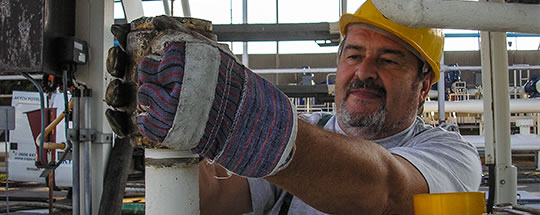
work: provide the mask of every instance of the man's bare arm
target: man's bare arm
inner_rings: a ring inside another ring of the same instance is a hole
[[[296,152],[292,161],[288,167],[277,174],[266,178],[269,181],[285,189],[301,199],[311,206],[327,213],[350,214],[361,212],[367,214],[413,214],[413,194],[420,193],[428,193],[427,183],[419,171],[405,159],[390,153],[382,147],[372,142],[325,131],[307,123],[299,120],[296,144]]]
[[[200,178],[199,182],[200,194],[200,205],[201,215],[222,214],[227,214],[236,215],[252,211],[251,196],[247,179],[236,175],[233,175],[228,178],[226,170],[217,164],[209,164],[205,161],[203,161],[199,164],[200,170]],[[219,177],[227,179],[217,179],[216,176]]]

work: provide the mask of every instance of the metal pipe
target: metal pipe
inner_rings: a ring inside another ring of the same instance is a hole
[[[24,76],[20,75],[1,75],[0,78],[0,80],[25,80],[26,78]],[[43,78],[43,75],[28,75],[34,79],[38,79],[38,80]]]
[[[276,50],[275,61],[276,59],[275,65],[275,69],[279,69],[280,67],[280,45],[279,41],[276,41]],[[276,24],[279,24],[279,0],[275,0],[275,4],[276,8],[275,12],[276,16]],[[279,74],[275,74],[275,82],[273,82],[277,85],[279,85]]]
[[[305,73],[307,72],[312,73],[325,73],[336,72],[336,68],[315,68],[303,69],[289,68],[287,69],[258,69],[252,70],[258,74],[284,74]],[[451,71],[461,70],[466,71],[481,71],[483,66],[457,66],[453,67],[442,65],[440,70],[444,72]],[[540,70],[540,65],[522,66],[524,65],[516,65],[514,66],[508,66],[508,70],[524,69],[531,70]]]
[[[189,151],[178,151],[167,149],[145,149],[145,197],[146,201],[145,206],[145,213],[150,215],[165,214],[199,214],[199,188],[198,184],[199,178],[199,171],[198,167],[199,157]]]
[[[91,160],[90,158],[91,154],[91,140],[83,140],[84,150],[84,182],[85,190],[84,188],[85,202],[85,214],[90,215],[92,214],[92,177],[90,164]],[[83,89],[83,95],[84,115],[83,125],[81,129],[87,130],[91,128],[91,100],[90,102],[91,96],[91,89]],[[90,139],[87,132],[86,134],[80,136],[84,139]]]
[[[446,121],[445,114],[445,89],[444,76],[444,72],[441,71],[440,73],[441,73],[442,80],[438,82],[438,101],[437,101],[439,124],[441,124],[445,122]]]
[[[171,11],[169,5],[168,0],[162,0],[163,4],[164,11],[165,15],[170,16],[171,16]]]
[[[495,161],[496,165],[496,180],[498,189],[495,200],[496,204],[507,203],[516,204],[517,174],[517,169],[512,164],[510,133],[510,122],[509,93],[507,89],[509,85],[509,78],[507,73],[508,69],[508,63],[506,37],[505,32],[490,32],[491,60],[493,77],[493,88],[493,104],[494,124],[495,150],[496,157]]]
[[[521,70],[517,70],[519,71],[519,80],[518,78],[519,82],[519,86],[522,86],[522,78],[523,80],[522,75],[522,71]]]
[[[140,17],[144,16],[144,12],[141,0],[121,0],[125,17],[127,22],[131,22],[136,19]]]
[[[255,72],[253,73],[262,74],[285,74],[304,73],[327,73],[336,72],[336,68],[308,68],[306,69],[258,69],[252,70]]]
[[[445,105],[445,76],[444,71],[440,71],[440,78],[438,82],[438,111],[439,125],[440,125],[446,122]],[[444,66],[444,56],[443,54],[440,64]]]
[[[475,100],[453,101],[445,101],[444,104],[446,112],[471,113],[489,115],[485,112],[485,108],[484,108],[487,97],[484,94],[484,100]],[[540,113],[540,99],[512,99],[509,101],[510,109],[509,108],[510,113]],[[426,101],[424,105],[424,112],[438,112],[438,101]],[[488,121],[485,118],[484,121]]]
[[[441,67],[441,70],[446,72],[447,71],[465,70],[466,72],[467,70],[474,71],[479,71],[483,70],[482,66],[447,66],[445,65]],[[534,70],[540,70],[540,65],[532,65],[528,66],[520,65],[514,65],[512,66],[508,66],[508,70],[531,69]]]
[[[515,3],[510,4],[495,2],[455,1],[412,0],[373,0],[373,3],[384,16],[402,25],[418,28],[423,27],[433,27],[451,29],[474,29],[486,31],[501,32],[540,33],[540,5]]]
[[[181,0],[182,7],[184,16],[187,17],[191,17],[191,12],[190,7],[189,0]]]
[[[340,10],[339,12],[340,16],[345,13],[347,13],[347,0],[340,0]]]
[[[72,148],[72,214],[80,214],[80,186],[79,163],[80,155],[79,146],[80,140],[79,142],[80,116],[80,99],[81,93],[79,89],[73,91],[72,99],[73,111],[72,109],[73,130],[71,138]]]
[[[243,43],[242,63],[243,64],[247,67],[249,66],[248,46],[248,43],[249,42],[245,41]],[[242,22],[243,24],[247,24],[248,22],[248,15],[247,0],[242,0]]]
[[[517,70],[513,70],[514,85],[514,92],[512,93],[516,93],[515,88],[518,86],[517,81]]]
[[[4,133],[5,145],[5,172],[6,180],[5,178],[5,183],[6,209],[6,214],[9,215],[10,210],[9,205],[10,207],[9,198],[9,180],[9,156],[8,145],[9,127],[8,122],[9,124],[9,114],[7,110],[5,112],[5,120],[6,118],[5,125],[5,131],[4,129],[5,135]]]

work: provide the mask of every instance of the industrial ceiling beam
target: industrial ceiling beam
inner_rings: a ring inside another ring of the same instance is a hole
[[[214,25],[213,30],[217,35],[219,41],[282,41],[305,40],[339,40],[340,36],[339,31],[337,27],[337,23],[304,23],[300,24],[241,24],[219,25]]]

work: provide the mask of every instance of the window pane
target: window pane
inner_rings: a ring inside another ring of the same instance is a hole
[[[287,54],[320,53],[336,53],[338,48],[337,46],[327,47],[320,47],[313,41],[280,41],[279,44],[279,50],[280,54]]]
[[[248,0],[248,23],[276,23],[276,4],[275,0],[274,1],[264,0]]]
[[[162,1],[143,1],[142,4],[143,6],[144,16],[150,17],[151,16],[156,16],[163,15],[165,14],[164,10],[164,6]]]
[[[231,1],[201,0],[192,0],[189,1],[192,18],[193,17],[209,20],[214,24],[227,24],[231,23]],[[182,5],[180,0],[176,0],[174,3],[175,8],[173,13],[177,16],[183,16],[183,12]]]
[[[125,16],[121,2],[114,2],[114,11],[113,13],[114,19],[125,19]]]
[[[339,18],[339,0],[330,1],[316,0],[297,0],[293,1],[281,0],[279,3],[279,23],[305,23],[328,22],[336,22]]]
[[[444,50],[447,51],[475,51],[479,50],[479,39],[475,37],[467,37],[459,38],[455,37],[457,38],[445,38]]]

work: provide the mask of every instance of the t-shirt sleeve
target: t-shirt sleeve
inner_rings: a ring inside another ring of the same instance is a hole
[[[465,140],[457,133],[444,130],[440,128],[435,128],[420,134],[410,140],[409,147],[397,147],[389,149],[391,153],[398,155],[406,159],[418,169],[424,177],[429,187],[429,193],[458,192],[466,192],[477,191],[480,185],[482,170],[481,163],[475,146]]]
[[[252,203],[253,212],[248,214],[258,215],[269,214],[278,214],[279,211],[286,193],[285,191],[263,179],[257,178],[248,178],[248,183],[250,188]]]

